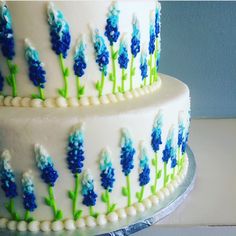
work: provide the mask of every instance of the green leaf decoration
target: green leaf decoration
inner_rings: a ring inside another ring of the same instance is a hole
[[[139,201],[140,198],[140,194],[141,196],[140,192],[136,192],[136,197]]]
[[[112,205],[109,210],[109,214],[110,213],[114,211],[117,205],[116,204],[112,204]]]
[[[7,203],[6,202],[5,207],[9,212],[11,212],[11,207],[9,203]]]
[[[75,195],[73,191],[68,191],[68,196],[72,201],[74,199]]]
[[[111,72],[109,75],[109,80],[112,81],[113,81],[113,74]]]
[[[36,94],[33,94],[31,95],[32,99],[41,99],[41,97],[40,96]]]
[[[168,174],[165,179],[165,182],[168,183],[169,179],[170,176]]]
[[[102,193],[101,198],[101,200],[105,203],[108,201],[106,193],[104,193],[106,192]]]
[[[114,60],[116,60],[118,57],[118,51],[117,51],[113,53],[112,58]]]
[[[132,76],[134,76],[136,72],[136,68],[134,68],[136,67],[132,68]]]
[[[156,194],[156,189],[154,185],[153,186],[152,184],[151,189],[152,194]]]
[[[81,218],[83,211],[81,210],[79,210],[75,213],[74,218],[76,220],[77,220]]]
[[[156,158],[152,159],[152,165],[155,166],[156,164],[156,159],[154,159]]]
[[[63,89],[58,89],[58,93],[63,97],[65,97],[65,90]]]
[[[160,179],[162,174],[162,170],[159,170],[156,176],[157,179]]]
[[[85,87],[83,86],[81,87],[80,87],[79,91],[79,95],[84,95],[85,91]]]
[[[10,75],[6,77],[7,84],[10,86],[12,86],[12,82],[11,75]]]
[[[56,218],[55,216],[56,220],[61,220],[63,218],[63,214],[61,210],[58,210],[56,214]]]
[[[45,197],[45,199],[44,200],[46,205],[51,206],[52,206],[52,204],[50,198]]]
[[[122,79],[125,81],[127,80],[128,76],[127,72],[123,77]]]
[[[175,176],[173,172],[171,175],[171,180],[174,180],[175,178]]]
[[[95,85],[96,90],[100,91],[100,86],[101,88],[100,83],[98,80]]]
[[[156,69],[154,68],[152,68],[152,75],[155,75],[156,73]]]
[[[20,220],[20,217],[18,213],[14,212],[15,213],[12,213],[13,220],[18,221]]]
[[[122,187],[122,195],[124,196],[128,196],[128,189],[126,187]]]
[[[151,66],[151,60],[149,58],[148,63],[148,65]]]
[[[18,66],[15,64],[13,64],[10,69],[11,73],[13,74],[17,74],[19,71]]]
[[[70,73],[69,68],[66,68],[64,72],[64,76],[66,77],[69,77]]]
[[[118,89],[119,93],[122,93],[123,92],[122,87],[119,86]]]

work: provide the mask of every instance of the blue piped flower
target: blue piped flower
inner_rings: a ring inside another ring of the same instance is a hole
[[[121,147],[121,152],[120,157],[121,159],[120,163],[122,167],[122,170],[126,177],[127,176],[128,176],[133,168],[134,168],[134,160],[135,150],[133,146],[133,142],[132,141],[129,133],[128,130],[124,129],[122,129]]]
[[[95,30],[93,36],[93,41],[96,57],[96,62],[100,68],[98,69],[106,75],[107,75],[107,66],[109,63],[109,53],[106,46],[105,42],[102,36],[99,35],[99,31],[97,30]]]
[[[169,132],[165,146],[165,147],[163,151],[163,155],[162,159],[164,163],[168,163],[169,160],[174,158],[173,157],[174,153],[175,153],[173,149],[174,149],[173,145],[174,133],[174,129],[172,126],[169,131]]]
[[[78,41],[74,56],[74,67],[73,65],[74,72],[76,76],[81,77],[85,74],[85,71],[87,67],[87,62],[85,54],[86,46],[86,45],[82,36]]]
[[[147,149],[142,145],[141,144],[141,149],[139,165],[139,182],[140,186],[144,186],[148,184],[150,181],[150,174],[149,159],[147,153]]]
[[[163,114],[161,110],[158,114],[153,126],[151,138],[151,145],[153,149],[153,150],[155,153],[159,151],[160,147],[160,146],[162,143],[162,134],[163,118]]]
[[[150,19],[150,26],[149,30],[150,34],[149,45],[149,54],[152,55],[154,54],[155,50],[155,39],[156,41],[155,32],[155,20],[153,14],[153,12],[151,12]]]
[[[4,192],[6,197],[11,199],[15,198],[18,194],[17,192],[17,188],[15,179],[15,175],[10,164],[10,162],[11,156],[9,151],[7,150],[6,150],[2,153],[0,163],[0,171],[1,185],[2,189]]]
[[[36,50],[36,49],[31,46],[31,44],[27,38],[25,41],[25,57],[28,64],[29,70],[29,77],[30,79],[36,87],[41,87],[39,88],[44,89],[45,87],[46,79],[45,74],[46,76],[46,73],[43,67],[44,66],[39,57],[39,53]]]
[[[182,115],[182,111],[179,115],[179,119],[178,132],[178,145],[179,149],[182,144],[184,140],[184,133],[185,129]]]
[[[14,58],[15,54],[15,47],[13,31],[12,26],[12,19],[9,11],[5,3],[4,2],[0,4],[0,44],[2,52],[4,57],[10,60],[11,60]]]
[[[71,38],[69,27],[69,26],[62,12],[58,10],[56,10],[53,3],[50,3],[48,7],[48,22],[50,27],[50,31],[52,48],[55,52],[58,55],[62,54],[65,59],[66,59],[69,48],[70,48]]]
[[[127,69],[129,61],[128,53],[127,44],[125,37],[126,36],[122,37],[122,41],[121,39],[119,50],[118,53],[119,57],[118,55],[118,62],[120,66],[121,69]]]
[[[35,185],[34,187],[32,172],[30,171],[28,171],[24,173],[22,178],[22,182],[23,200],[24,208],[28,211],[32,212],[37,208],[35,192]]]
[[[175,168],[177,165],[177,148],[176,148],[172,146],[171,153],[171,168]]]
[[[83,166],[83,162],[85,158],[84,155],[84,135],[81,129],[78,129],[72,133],[69,137],[68,141],[67,156],[67,161],[68,167],[74,175],[79,174],[82,172]]]
[[[140,59],[140,67],[141,75],[143,82],[148,76],[148,68],[147,57],[147,53],[144,51],[142,51]]]
[[[81,190],[83,197],[83,204],[89,207],[94,206],[95,206],[96,202],[97,195],[94,190],[94,181],[92,176],[87,169],[83,173],[81,183],[82,181],[82,192]]]
[[[108,17],[106,23],[107,23],[105,29],[105,35],[108,39],[109,42],[112,47],[114,43],[117,42],[118,39],[120,35],[119,28],[119,18],[120,10],[119,10],[116,2],[113,2],[113,3],[109,10]]]
[[[132,25],[133,23],[133,29],[131,41],[131,51],[132,55],[136,58],[136,57],[140,51],[141,50],[140,47],[140,30],[138,18],[134,15]]]
[[[0,92],[2,92],[4,87],[4,78],[1,72],[1,69],[0,72]]]
[[[189,132],[187,132],[183,141],[181,149],[182,154],[183,156],[186,152],[189,135]]]
[[[155,13],[155,34],[156,38],[159,38],[160,30],[160,18],[161,14],[160,16],[161,12],[160,14],[161,9],[161,5],[158,1],[157,3]]]
[[[107,151],[109,150],[104,149],[101,154],[100,165],[100,169],[101,173],[100,175],[101,179],[101,183],[102,187],[106,190],[108,190],[108,192],[112,192],[113,186],[115,181],[115,177],[114,168],[113,168],[109,152]]]
[[[36,144],[38,145],[35,145],[35,154],[37,165],[37,166],[41,172],[41,177],[43,181],[47,184],[52,187],[54,186],[56,181],[58,177],[58,174],[56,170],[52,161],[52,159],[45,149],[40,145]]]

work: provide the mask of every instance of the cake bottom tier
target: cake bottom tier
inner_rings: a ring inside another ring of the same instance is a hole
[[[188,132],[190,104],[189,90],[185,84],[171,77],[162,75],[162,86],[156,93],[124,102],[99,106],[74,108],[44,108],[40,109],[30,108],[0,108],[0,151],[9,150],[2,155],[1,166],[1,176],[8,174],[6,178],[1,177],[2,185],[6,186],[0,193],[1,202],[0,209],[0,216],[4,218],[0,223],[0,225],[4,223],[4,219],[13,219],[37,222],[50,222],[65,219],[74,219],[81,223],[84,217],[88,217],[88,226],[105,215],[110,221],[114,221],[126,214],[131,215],[136,211],[140,203],[145,202],[147,206],[151,200],[158,201],[156,194],[162,189],[173,185],[173,181],[183,172],[186,157],[185,150]],[[58,230],[61,226],[56,225],[53,230]],[[48,225],[43,226],[46,232]],[[8,160],[10,152],[12,160]],[[9,203],[7,209],[4,203]],[[32,203],[37,202],[37,207]]]

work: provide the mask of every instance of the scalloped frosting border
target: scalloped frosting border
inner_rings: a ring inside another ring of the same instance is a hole
[[[105,226],[106,224],[118,222],[120,220],[140,214],[146,210],[151,208],[152,206],[156,206],[167,197],[174,192],[177,187],[182,183],[186,176],[188,169],[189,161],[186,157],[182,171],[176,178],[169,183],[167,187],[159,190],[156,195],[152,195],[146,198],[140,203],[134,203],[131,207],[121,208],[107,215],[101,214],[96,218],[90,216],[84,217],[75,221],[72,219],[67,219],[63,221],[33,221],[29,223],[25,221],[16,222],[18,221],[9,220],[6,218],[0,218],[0,229],[7,229],[13,231],[26,232],[24,231],[37,232],[41,231],[44,232],[49,232],[53,231],[56,232],[64,230],[71,231],[78,229],[81,229],[86,227]]]
[[[92,96],[88,97],[83,97],[79,100],[75,97],[70,98],[66,99],[62,97],[53,98],[49,98],[44,101],[40,99],[33,99],[28,97],[24,97],[0,96],[0,107],[9,107],[42,108],[59,108],[76,107],[93,106],[111,104],[129,100],[136,98],[156,92],[161,86],[161,78],[157,82],[150,86],[146,86],[142,88],[137,88],[132,91],[128,91],[123,94],[122,93],[112,94],[108,94],[101,97]]]

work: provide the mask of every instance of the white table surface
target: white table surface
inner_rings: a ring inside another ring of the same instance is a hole
[[[140,235],[146,234],[155,236],[158,231],[162,235],[236,235],[236,227],[224,227],[227,226],[236,226],[236,119],[200,119],[198,120],[192,120],[191,128],[191,132],[189,144],[195,156],[197,164],[197,176],[194,189],[182,205],[174,212],[156,225],[144,231],[136,234]],[[184,228],[188,225],[188,229]]]

